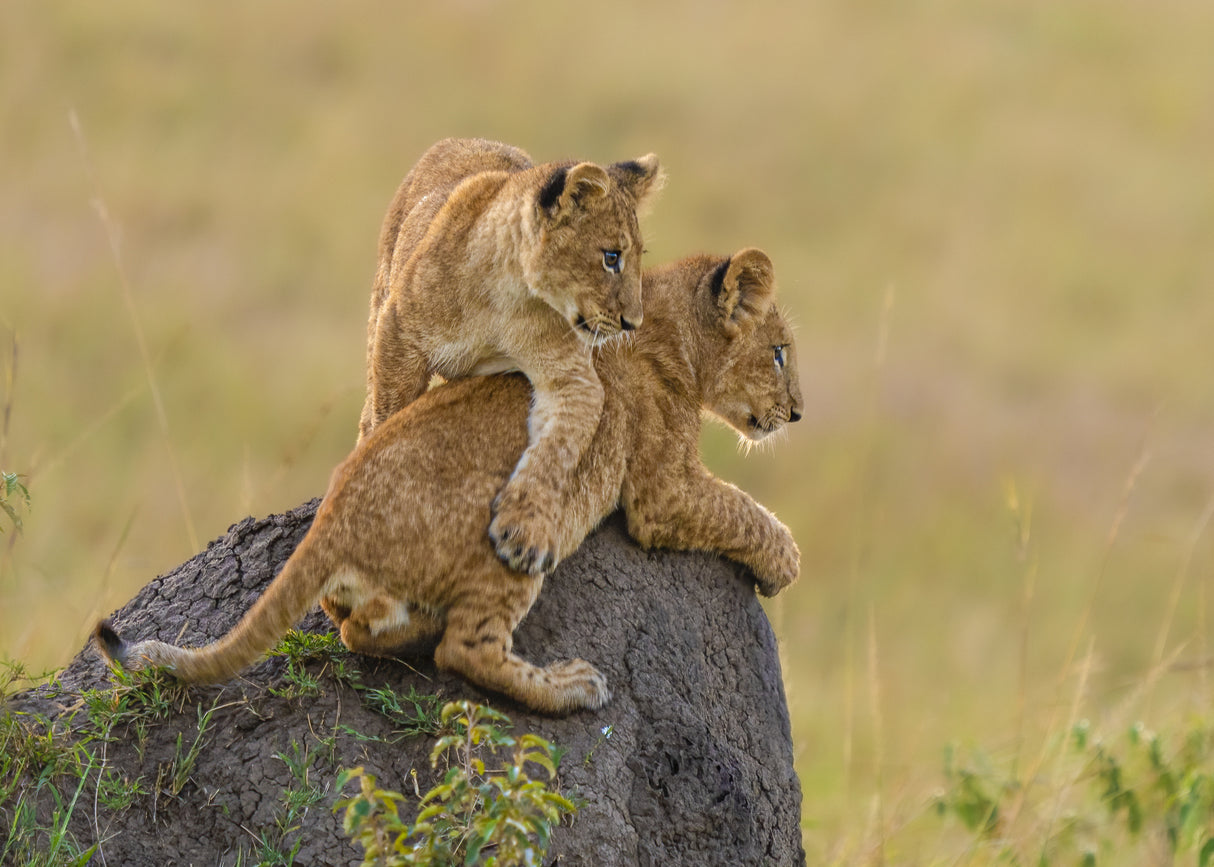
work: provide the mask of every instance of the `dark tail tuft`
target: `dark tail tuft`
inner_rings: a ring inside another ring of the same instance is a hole
[[[97,648],[106,659],[111,662],[123,663],[126,655],[126,643],[116,631],[112,622],[107,619],[98,623],[93,633],[93,639]]]

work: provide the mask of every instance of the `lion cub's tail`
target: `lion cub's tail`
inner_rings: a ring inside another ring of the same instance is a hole
[[[283,569],[253,606],[231,631],[215,642],[202,648],[185,648],[154,640],[130,643],[121,638],[109,620],[100,621],[93,633],[94,643],[104,657],[127,668],[166,666],[176,678],[187,682],[213,683],[229,679],[273,647],[318,601],[325,582],[332,571],[332,565],[309,534],[288,560]]]

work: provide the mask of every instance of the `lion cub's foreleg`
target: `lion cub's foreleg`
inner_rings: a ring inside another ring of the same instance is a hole
[[[599,424],[604,400],[603,388],[586,357],[585,368],[573,369],[557,377],[533,377],[534,397],[529,419],[530,442],[507,483],[495,498],[489,532],[500,559],[514,570],[536,576],[546,575],[555,566],[561,530],[563,496],[577,467]]]
[[[766,596],[772,596],[795,581],[799,572],[799,551],[789,530],[770,512],[743,491],[704,472],[675,479],[655,470],[652,474],[634,473],[625,484],[624,501],[630,535],[645,547],[711,551],[747,565],[755,576],[759,591]]]
[[[563,660],[539,668],[512,652],[512,634],[535,598],[532,592],[525,607],[501,603],[500,594],[482,594],[448,608],[446,630],[434,656],[439,667],[458,673],[475,684],[505,695],[539,712],[559,714],[578,709],[603,707],[610,697],[605,677],[591,664],[581,659]],[[537,594],[542,579],[521,579],[502,570],[502,579],[519,584],[532,583]],[[512,600],[518,603],[527,590],[517,587]]]

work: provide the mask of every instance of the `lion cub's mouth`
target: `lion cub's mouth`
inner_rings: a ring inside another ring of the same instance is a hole
[[[748,431],[750,439],[757,441],[762,439],[781,430],[789,420],[789,414],[787,410],[779,406],[770,408],[761,418],[751,414],[748,418]]]
[[[754,415],[750,415],[748,421],[748,432],[752,440],[759,440],[773,433],[779,429],[779,424],[773,427],[766,426],[757,419]]]
[[[596,317],[589,319],[578,313],[573,323],[573,327],[580,337],[592,346],[598,346],[608,342],[622,333],[619,323],[605,317]]]

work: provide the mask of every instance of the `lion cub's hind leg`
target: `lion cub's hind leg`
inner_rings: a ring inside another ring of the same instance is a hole
[[[436,642],[443,632],[443,620],[427,611],[383,595],[358,609],[353,610],[340,624],[341,638],[346,647],[356,652],[376,656],[395,656],[410,649]]]
[[[584,708],[600,708],[611,698],[605,678],[592,664],[580,659],[562,660],[541,668],[528,662],[512,652],[512,634],[531,602],[515,617],[507,607],[487,605],[484,599],[454,606],[448,610],[446,630],[435,654],[438,667],[456,672],[477,685],[503,694],[541,713],[561,714]],[[511,576],[519,584],[530,583]]]
[[[352,570],[346,570],[334,576],[327,584],[320,606],[339,629],[343,643],[352,651],[377,656],[392,656],[411,647],[437,640],[442,631],[442,621],[437,616],[408,602],[373,587],[361,576]]]

